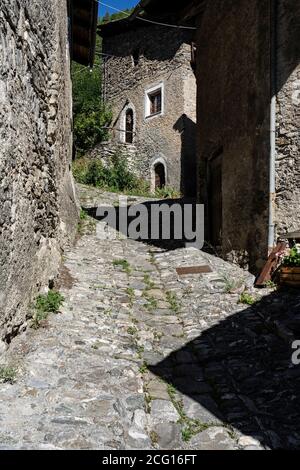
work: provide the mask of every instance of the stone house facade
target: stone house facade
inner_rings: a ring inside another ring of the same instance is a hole
[[[110,144],[100,145],[97,150],[102,158],[117,150],[127,155],[130,166],[135,173],[149,182],[152,190],[165,185],[172,187],[191,197],[196,191],[195,164],[196,89],[196,81],[191,65],[191,47],[193,31],[189,30],[167,29],[160,26],[142,22],[132,17],[99,26],[99,32],[103,42],[103,99],[112,109],[113,118]]]
[[[73,241],[77,230],[78,210],[71,171],[72,145],[72,103],[70,69],[70,42],[72,42],[71,54],[83,64],[91,64],[96,30],[97,11],[92,0],[83,5],[81,0],[53,0],[49,3],[42,0],[22,0],[22,2],[2,0],[0,12],[0,224],[0,352],[2,338],[7,342],[21,329],[26,327],[26,320],[31,312],[29,307],[37,293],[57,274],[63,249]]]
[[[194,25],[196,29],[196,39],[197,115],[197,150],[198,200],[206,205],[206,238],[219,248],[224,256],[256,271],[261,267],[276,239],[287,231],[299,230],[300,224],[300,3],[293,0],[255,0],[173,1],[167,0],[162,4],[156,0],[142,0],[135,13],[155,20],[164,18],[171,12],[177,14],[177,23]]]

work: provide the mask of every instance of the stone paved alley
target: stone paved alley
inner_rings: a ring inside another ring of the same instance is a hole
[[[299,316],[300,295],[295,293],[290,294],[288,310],[285,294],[264,290],[252,294],[262,298],[253,306],[237,303],[243,286],[252,286],[253,278],[249,274],[215,257],[192,248],[166,251],[160,248],[127,239],[101,240],[95,236],[95,220],[89,219],[76,246],[65,255],[60,288],[66,299],[59,313],[51,315],[39,330],[28,329],[14,340],[1,361],[18,368],[15,384],[0,384],[0,449],[9,449],[231,449],[298,448],[300,441],[299,399],[300,371],[290,363],[292,328]],[[212,273],[178,277],[175,267],[210,264]],[[93,207],[95,202],[81,189],[82,205]],[[114,203],[118,196],[102,194],[101,201]],[[289,325],[280,321],[283,312]]]

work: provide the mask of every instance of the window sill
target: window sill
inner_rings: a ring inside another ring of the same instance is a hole
[[[148,119],[154,118],[159,116],[163,116],[163,112],[161,111],[147,116],[145,116],[145,120],[150,120]]]

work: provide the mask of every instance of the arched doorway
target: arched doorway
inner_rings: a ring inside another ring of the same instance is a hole
[[[133,139],[134,123],[134,116],[133,111],[132,109],[128,109],[126,112],[125,121],[125,142],[131,144],[133,143]]]
[[[155,182],[155,190],[164,188],[165,187],[166,181],[165,168],[163,164],[162,163],[158,163],[154,166]]]

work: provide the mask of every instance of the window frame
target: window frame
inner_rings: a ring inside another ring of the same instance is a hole
[[[118,139],[120,143],[128,145],[133,145],[135,144],[136,136],[136,112],[135,107],[132,102],[127,101],[129,102],[128,103],[124,108],[121,113],[120,122],[119,139]],[[126,142],[126,119],[127,113],[130,109],[131,110],[133,114],[133,131],[132,138],[133,136],[132,143],[130,143]]]
[[[144,117],[145,115],[145,120],[149,120],[164,115],[164,96],[165,92],[164,87],[164,83],[162,82],[152,87],[145,90],[145,110]],[[151,101],[150,96],[152,96],[156,94],[158,94],[159,91],[161,94],[161,109],[160,111],[155,113],[151,113]]]

